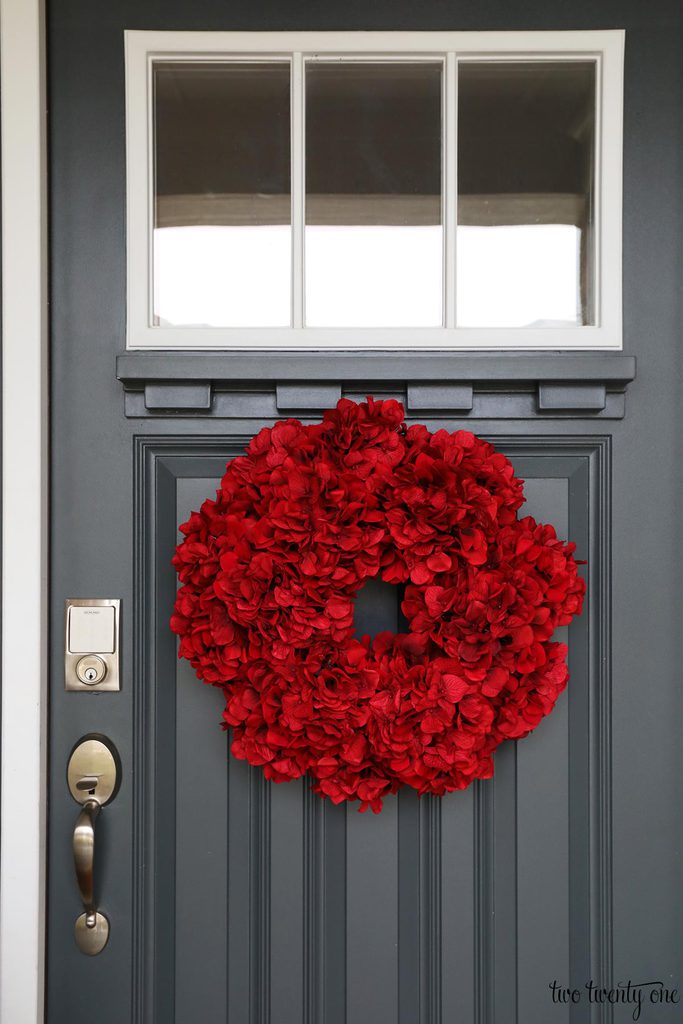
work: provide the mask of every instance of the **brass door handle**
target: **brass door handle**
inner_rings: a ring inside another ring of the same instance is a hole
[[[68,763],[67,780],[72,797],[82,806],[74,828],[72,843],[75,871],[83,909],[75,924],[75,937],[78,948],[87,955],[95,955],[101,952],[107,944],[110,928],[108,918],[97,909],[95,898],[94,873],[95,849],[95,823],[103,806],[115,797],[120,781],[120,763],[117,751],[111,742],[103,736],[93,734],[82,738],[73,750]]]
[[[97,915],[94,899],[94,863],[95,841],[95,823],[101,808],[98,801],[90,799],[84,805],[77,819],[73,835],[73,848],[74,862],[77,880],[86,917],[85,924],[88,929],[95,928]]]

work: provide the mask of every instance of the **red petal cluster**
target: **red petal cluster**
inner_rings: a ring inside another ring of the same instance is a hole
[[[312,775],[315,791],[337,803],[354,799],[378,812],[384,796],[407,784],[421,793],[442,794],[493,774],[492,753],[504,739],[524,737],[549,713],[568,680],[565,645],[550,640],[554,631],[581,611],[586,584],[578,575],[573,545],[558,540],[554,528],[517,515],[524,493],[509,461],[490,444],[466,431],[430,433],[423,425],[406,426],[399,402],[369,400],[360,404],[343,399],[314,426],[289,419],[259,432],[244,455],[229,463],[219,491],[180,528],[185,536],[173,559],[181,583],[171,625],[180,638],[180,656],[189,659],[200,678],[225,690],[224,726],[233,728],[233,754],[261,767],[276,782]],[[406,587],[402,607],[410,632],[354,638],[354,598],[366,580],[375,576]]]

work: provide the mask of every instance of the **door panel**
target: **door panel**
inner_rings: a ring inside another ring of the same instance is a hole
[[[462,1011],[464,1004],[496,1021],[508,1021],[510,999],[518,1004],[519,1021],[541,1020],[550,996],[538,979],[568,978],[581,969],[597,977],[605,950],[591,947],[591,933],[602,935],[609,910],[603,837],[590,830],[591,807],[599,815],[604,782],[589,739],[592,729],[601,743],[602,715],[608,715],[598,642],[588,651],[594,604],[600,605],[603,585],[600,569],[608,536],[596,528],[605,517],[605,468],[609,445],[604,437],[555,438],[493,437],[526,481],[527,511],[575,539],[590,565],[590,595],[585,614],[570,627],[571,684],[551,716],[526,740],[499,749],[494,779],[438,800],[404,791],[388,799],[380,816],[330,804],[311,794],[306,780],[280,785],[265,782],[261,772],[229,756],[229,737],[219,728],[222,694],[198,682],[188,663],[175,661],[176,640],[167,628],[177,583],[169,561],[179,534],[176,527],[215,490],[225,464],[261,425],[251,423],[243,439],[227,424],[231,437],[138,437],[137,587],[141,635],[136,736],[135,799],[144,810],[149,859],[134,881],[146,966],[140,978],[145,990],[139,1021],[205,1022],[244,1021],[426,1024]],[[398,628],[397,590],[378,589],[356,628]],[[568,1009],[555,1006],[558,1019],[569,1021]],[[458,424],[425,420],[430,429]],[[152,747],[157,754],[153,765],[144,756]]]

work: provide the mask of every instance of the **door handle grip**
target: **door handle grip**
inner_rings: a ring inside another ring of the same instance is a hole
[[[88,800],[83,806],[76,821],[73,836],[73,850],[75,870],[86,919],[85,923],[88,928],[94,927],[96,922],[96,909],[94,899],[94,865],[95,843],[95,823],[101,808],[99,802],[95,800]]]
[[[67,781],[72,796],[81,806],[73,831],[72,844],[75,872],[83,910],[75,922],[74,933],[77,946],[82,953],[91,956],[101,953],[107,944],[109,933],[109,920],[96,906],[94,876],[96,822],[102,807],[114,798],[118,790],[121,775],[119,755],[111,741],[99,734],[89,734],[81,739],[73,749],[67,767]]]

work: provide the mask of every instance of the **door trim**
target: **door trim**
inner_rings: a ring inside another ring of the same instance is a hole
[[[43,0],[0,0],[0,70],[2,162],[2,563],[2,674],[0,862],[0,1023],[21,1022],[43,1021],[45,904],[48,501],[48,387],[46,127],[44,5]]]

